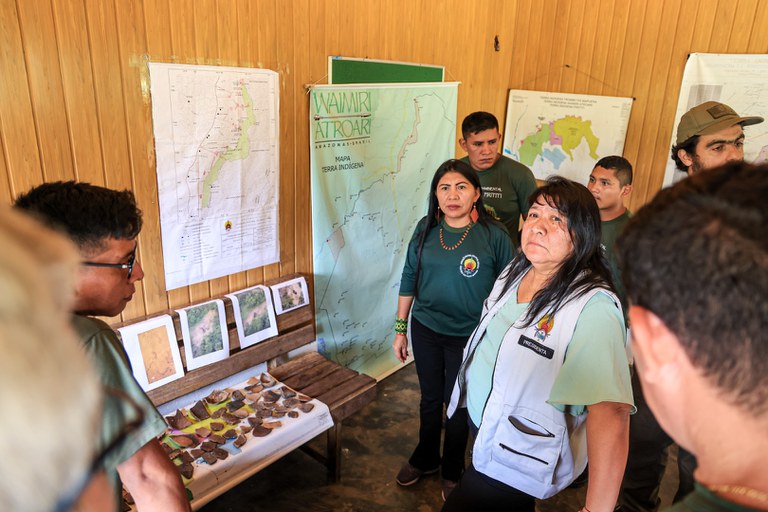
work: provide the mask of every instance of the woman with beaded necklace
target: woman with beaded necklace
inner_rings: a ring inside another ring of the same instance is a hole
[[[435,473],[442,468],[443,500],[456,484],[463,470],[468,428],[466,414],[458,413],[446,422],[442,456],[440,450],[443,404],[447,405],[462,358],[463,349],[469,336],[479,320],[483,302],[491,290],[495,280],[513,256],[512,242],[504,226],[492,218],[483,205],[480,182],[474,170],[467,164],[458,160],[448,160],[438,168],[432,180],[427,215],[418,223],[409,245],[401,281],[393,348],[396,356],[402,363],[408,358],[408,317],[410,312],[411,341],[421,392],[419,442],[408,462],[402,468],[395,479],[399,485],[408,486],[417,482],[422,475]]]

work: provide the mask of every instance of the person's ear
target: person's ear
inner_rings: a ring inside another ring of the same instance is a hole
[[[693,164],[693,160],[692,156],[688,152],[683,149],[678,149],[677,154],[678,158],[681,160],[684,165],[689,167]]]
[[[620,195],[621,198],[625,198],[625,197],[629,196],[632,190],[632,186],[633,185],[630,184],[623,186]]]
[[[463,151],[468,152],[466,139],[462,138],[459,139],[459,144]]]
[[[630,306],[629,315],[633,341],[633,349],[638,368],[644,380],[650,383],[657,383],[669,376],[670,370],[674,370],[681,355],[682,348],[677,338],[661,319],[649,310],[639,306]]]

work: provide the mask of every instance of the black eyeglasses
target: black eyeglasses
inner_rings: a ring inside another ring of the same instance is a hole
[[[134,416],[132,420],[124,424],[121,430],[93,460],[88,470],[79,478],[71,489],[60,497],[53,508],[53,512],[67,512],[71,510],[95,475],[104,469],[104,463],[115,450],[122,445],[126,438],[138,429],[144,421],[144,413],[132,397],[121,390],[113,388],[104,388],[105,395],[127,403],[134,412]]]
[[[90,262],[89,261],[81,262],[82,265],[86,266],[115,268],[124,269],[128,270],[127,278],[130,279],[132,272],[136,259],[136,248],[134,248],[127,263],[112,263]]]

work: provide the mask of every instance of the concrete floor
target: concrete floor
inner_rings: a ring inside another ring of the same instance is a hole
[[[439,511],[442,505],[441,482],[438,475],[430,475],[411,487],[404,488],[397,485],[394,478],[401,465],[406,461],[415,445],[418,428],[418,413],[419,391],[415,367],[411,364],[379,383],[377,400],[352,417],[345,421],[342,438],[342,475],[340,483],[332,484],[327,483],[325,467],[300,450],[294,451],[202,508],[202,512],[304,511],[317,512],[325,511],[346,512],[412,511],[423,512]],[[537,512],[577,512],[583,504],[586,488],[575,490],[567,490],[548,500],[539,502]],[[663,504],[669,504],[672,491],[676,486],[675,478],[669,474],[662,489]],[[311,442],[319,449],[324,447],[324,435]]]

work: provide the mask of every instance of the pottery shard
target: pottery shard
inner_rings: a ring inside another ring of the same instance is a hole
[[[276,418],[281,418],[285,416],[286,415],[286,411],[273,410],[271,416],[271,417]]]
[[[183,464],[190,464],[194,461],[195,457],[192,456],[189,452],[185,451],[181,453],[181,460]]]
[[[189,411],[199,420],[204,420],[210,418],[210,414],[207,409],[203,401],[199,400]]]
[[[206,441],[201,444],[200,448],[205,452],[210,452],[218,446],[214,443],[210,441]]]
[[[313,410],[315,404],[311,403],[303,403],[298,406],[298,407],[300,411],[304,413],[308,413]]]
[[[220,418],[223,413],[227,411],[226,410],[225,408],[221,408],[217,409],[211,413],[211,418],[216,419]]]
[[[191,455],[192,459],[197,459],[201,457],[205,452],[204,450],[200,449],[194,449],[189,452]]]
[[[249,416],[250,413],[244,408],[231,412],[236,417],[240,419],[244,419]]]
[[[293,418],[297,418],[299,415],[300,414],[296,411],[290,411],[287,413],[288,417]]]
[[[296,396],[298,394],[293,390],[291,389],[286,386],[281,386],[280,390],[284,398],[292,398]]]
[[[223,437],[226,439],[234,439],[237,437],[237,433],[235,429],[229,429],[223,433]]]
[[[248,425],[242,425],[239,427],[242,434],[247,434],[251,431],[253,427]]]
[[[249,386],[253,386],[261,383],[260,377],[255,376],[248,379],[247,383]]]
[[[248,422],[252,428],[262,424],[262,417],[255,416],[257,417],[250,417],[248,418]]]
[[[247,440],[245,436],[243,435],[239,435],[235,440],[233,443],[235,447],[239,448],[246,444]]]
[[[282,426],[282,423],[279,421],[274,421],[270,422],[266,422],[261,425],[261,426],[269,429],[273,429],[278,428]]]
[[[241,419],[237,417],[232,414],[226,412],[222,415],[221,419],[223,419],[227,424],[231,425],[235,425],[239,423]]]
[[[254,426],[252,433],[253,437],[264,437],[268,435],[272,432],[272,429],[263,427],[264,426],[259,425],[258,426]]]
[[[245,391],[252,393],[257,393],[263,390],[265,388],[259,382],[255,384],[244,387]]]
[[[180,435],[173,436],[169,436],[171,440],[178,445],[186,448],[194,446],[199,443],[192,439],[188,436]]]
[[[292,409],[296,407],[301,403],[299,399],[295,398],[289,398],[284,400],[283,401],[283,406],[288,409]]]
[[[203,438],[206,438],[211,435],[211,431],[207,428],[203,427],[200,427],[195,430],[196,435]]]
[[[213,434],[209,437],[209,441],[218,445],[223,444],[227,441],[226,440],[223,436],[217,434]]]
[[[162,442],[161,445],[166,454],[170,454],[174,449],[166,443]]]
[[[297,393],[297,398],[302,402],[308,402],[313,399],[312,398],[306,395],[299,393],[298,395]]]
[[[234,401],[242,401],[244,398],[242,391],[238,390],[234,390],[231,395],[231,399]]]
[[[190,464],[183,464],[179,466],[179,471],[182,476],[188,480],[192,478],[194,471],[194,467]]]
[[[181,455],[181,450],[177,449],[176,449],[167,454],[170,460],[172,460],[176,458]]]
[[[210,404],[218,404],[223,402],[229,398],[229,393],[224,390],[213,390],[205,399],[205,401]]]
[[[209,426],[212,431],[217,432],[222,430],[225,428],[225,424],[218,422],[211,422]]]
[[[181,410],[177,410],[175,416],[169,416],[165,418],[168,423],[173,429],[180,430],[184,429],[192,424],[187,417],[183,414]]]
[[[281,396],[277,393],[273,391],[269,390],[262,393],[262,395],[263,399],[267,402],[275,402],[279,400]]]
[[[212,453],[211,452],[207,452],[202,455],[202,457],[205,462],[211,465],[215,464],[218,460],[216,456]]]
[[[260,380],[262,384],[266,387],[270,387],[276,384],[277,381],[268,373],[262,373],[260,376]]]
[[[229,412],[235,411],[241,408],[245,405],[243,399],[239,400],[232,401],[226,404],[226,407]]]
[[[257,392],[253,392],[255,393],[245,393],[245,399],[246,399],[250,402],[254,403],[258,402],[261,397],[261,394]]]
[[[211,453],[217,458],[221,460],[226,460],[230,453],[225,450],[220,448],[215,448]]]

